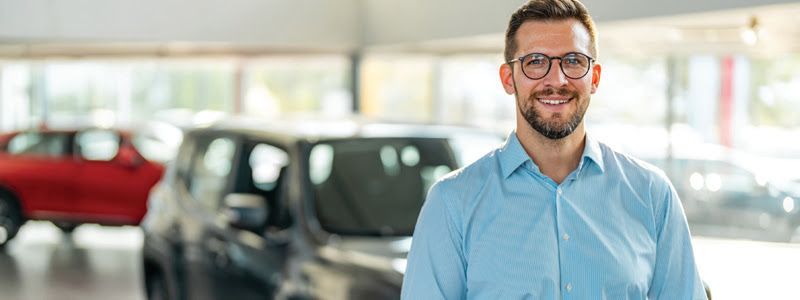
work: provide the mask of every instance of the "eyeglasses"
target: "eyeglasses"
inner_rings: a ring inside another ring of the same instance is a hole
[[[518,61],[520,62],[522,71],[525,76],[533,80],[537,80],[546,76],[549,72],[551,68],[553,59],[559,59],[561,70],[566,77],[573,79],[578,79],[582,78],[587,74],[592,64],[595,60],[587,55],[575,52],[570,52],[561,57],[552,57],[539,53],[531,53],[514,60],[508,62],[508,64]]]

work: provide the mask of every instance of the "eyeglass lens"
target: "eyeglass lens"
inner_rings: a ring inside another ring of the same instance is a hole
[[[521,63],[524,74],[533,79],[540,79],[547,75],[547,74],[551,68],[551,63],[553,59],[559,59],[561,69],[565,76],[573,79],[577,79],[581,78],[587,74],[590,66],[590,59],[588,56],[578,53],[570,53],[560,58],[558,57],[550,57],[546,55],[538,53],[533,53],[523,57]]]

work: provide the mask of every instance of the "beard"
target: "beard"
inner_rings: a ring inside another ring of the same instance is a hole
[[[586,106],[582,106],[578,103],[577,110],[569,116],[567,116],[565,121],[560,121],[561,113],[555,113],[550,120],[545,119],[540,111],[536,109],[535,103],[537,98],[543,98],[552,95],[568,96],[573,101],[580,101],[579,94],[575,92],[562,88],[557,90],[549,88],[542,91],[532,93],[525,103],[519,102],[519,96],[517,96],[518,102],[518,107],[522,115],[532,128],[544,136],[552,140],[559,140],[572,134],[581,122],[586,111]]]

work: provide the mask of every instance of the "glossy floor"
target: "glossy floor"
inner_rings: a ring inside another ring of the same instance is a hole
[[[143,300],[140,258],[142,235],[137,227],[105,227],[86,225],[77,228],[71,237],[63,235],[57,228],[45,222],[31,222],[25,225],[17,238],[10,243],[5,251],[0,251],[0,299],[6,300],[29,299],[45,300],[96,299]],[[800,299],[800,287],[795,283],[800,276],[800,244],[788,244],[696,237],[693,241],[701,275],[711,287],[715,299]]]
[[[711,288],[713,299],[800,299],[800,285],[796,282],[800,276],[800,244],[757,242],[753,241],[694,237],[695,254],[698,262],[698,268],[701,275]]]
[[[0,299],[16,300],[21,299],[62,300],[80,299],[91,300],[98,299],[143,300],[144,296],[140,283],[141,274],[140,251],[143,236],[137,227],[103,227],[92,225],[85,225],[77,228],[71,237],[62,234],[57,228],[46,222],[29,222],[22,229],[18,236],[0,254]]]

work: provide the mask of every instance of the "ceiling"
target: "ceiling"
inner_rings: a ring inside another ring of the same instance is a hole
[[[672,53],[676,54],[695,53],[725,54],[738,53],[769,56],[790,53],[800,53],[800,23],[797,18],[800,14],[800,4],[783,4],[777,5],[713,12],[605,23],[600,25],[601,47],[605,51],[634,54],[655,53]]]
[[[719,11],[676,15],[665,17],[642,18],[619,21],[602,21],[598,23],[601,53],[614,53],[622,55],[721,53],[741,53],[770,56],[792,53],[800,53],[800,3],[789,3]],[[354,51],[374,52],[452,54],[485,53],[502,53],[504,36],[502,32],[475,34],[485,29],[474,29],[468,37],[448,38],[436,38],[430,40],[376,44],[357,49],[346,43],[326,43],[322,41],[304,40],[304,44],[295,42],[288,37],[282,37],[287,43],[281,44],[260,42],[256,39],[247,41],[209,42],[196,41],[192,42],[106,42],[93,40],[41,41],[0,39],[0,57],[15,59],[109,57],[135,56],[140,57],[223,56],[255,56],[279,54],[328,53],[350,53]],[[505,25],[485,24],[485,28],[501,28]],[[323,30],[313,26],[313,32]],[[274,31],[263,30],[274,35]],[[751,28],[753,33],[745,33]],[[323,16],[324,10],[317,13]],[[338,18],[347,19],[348,15]]]

